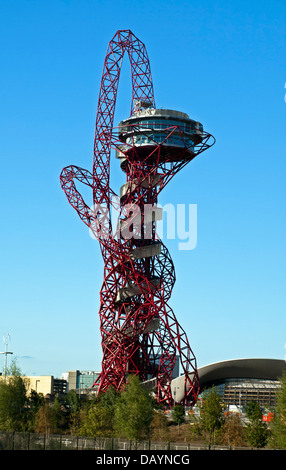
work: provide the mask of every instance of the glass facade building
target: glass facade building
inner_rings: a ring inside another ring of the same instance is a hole
[[[237,378],[226,379],[221,383],[214,384],[215,389],[221,397],[223,402],[226,406],[235,406],[239,408],[243,407],[250,401],[258,402],[263,408],[273,408],[276,403],[276,393],[279,388],[279,382],[274,380],[253,379],[247,378],[243,379]],[[201,396],[203,396],[208,393],[209,388],[202,391]]]
[[[220,395],[225,406],[235,406],[241,409],[250,401],[258,402],[262,408],[272,409],[275,405],[276,401],[276,393],[280,386],[279,379],[286,370],[286,364],[284,360],[266,359],[240,359],[236,360],[232,360],[216,363],[203,367],[198,370],[201,387],[201,398],[213,387]]]
[[[68,391],[73,390],[74,390],[80,393],[88,390],[91,389],[94,383],[98,377],[100,373],[96,371],[82,371],[77,370],[73,371],[70,371],[65,374],[66,378],[68,382]]]

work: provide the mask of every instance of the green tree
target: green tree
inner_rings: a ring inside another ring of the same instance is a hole
[[[230,446],[245,446],[246,443],[244,429],[240,416],[235,414],[231,414],[226,416],[223,426],[222,425],[221,440],[222,444]]]
[[[220,430],[224,420],[223,412],[223,408],[221,403],[221,399],[218,393],[213,386],[206,394],[202,402],[200,412],[200,425],[205,435],[205,439],[207,440],[209,444],[213,444],[215,439],[215,435],[218,430]]]
[[[26,393],[26,385],[20,374],[20,372],[14,361],[7,372],[7,376],[4,380],[0,382],[0,428],[10,431],[25,431],[27,423],[27,413],[26,402],[27,398]]]
[[[269,432],[266,424],[262,420],[262,410],[259,403],[250,400],[244,408],[244,411],[250,422],[246,426],[246,436],[249,443],[252,447],[259,448],[265,447],[267,443]]]
[[[252,447],[258,448],[262,448],[266,446],[268,439],[269,433],[266,424],[260,420],[256,421],[246,425],[246,436],[249,443]]]
[[[286,449],[286,371],[279,380],[280,384],[280,387],[276,394],[277,402],[274,411],[274,419],[270,426],[271,434],[271,446],[275,448]]]
[[[190,415],[190,425],[187,433],[190,441],[200,441],[204,439],[205,434],[201,426],[201,421],[199,416],[193,412],[191,412]]]
[[[151,424],[154,412],[151,398],[149,394],[142,386],[138,377],[139,376],[129,376],[123,391],[121,393],[115,407],[115,431],[121,436],[131,440],[140,440],[149,438],[151,430]]]
[[[261,419],[262,417],[262,410],[258,402],[256,402],[253,400],[252,400],[248,402],[247,403],[244,407],[244,412],[248,418],[251,422],[254,422]]]
[[[27,412],[27,431],[29,432],[33,432],[34,430],[36,416],[39,409],[43,404],[44,402],[44,398],[42,394],[40,394],[33,390],[31,390],[30,394],[27,398],[26,404]]]
[[[80,414],[82,406],[81,400],[80,398],[74,390],[70,390],[67,394],[65,398],[65,403],[67,415],[69,429],[71,433],[72,434],[77,435],[78,433],[79,428],[80,424]]]
[[[88,407],[84,412],[82,409],[81,418],[81,422],[79,431],[80,435],[83,435],[93,437],[112,437],[113,433],[113,421],[108,410],[97,403],[92,406]]]
[[[7,367],[6,374],[8,376],[19,377],[23,375],[19,366],[18,366],[16,358],[13,358],[9,367]]]
[[[114,417],[116,405],[120,396],[120,392],[119,392],[112,387],[111,387],[104,393],[100,395],[99,400],[100,406],[101,406],[106,409],[112,419],[114,419]]]
[[[36,414],[35,419],[34,431],[37,433],[54,434],[58,432],[57,420],[57,416],[55,411],[52,407],[48,402],[44,402],[38,410]]]
[[[151,424],[151,437],[153,440],[162,441],[169,441],[170,439],[170,434],[169,430],[168,421],[166,417],[161,411],[157,412],[154,413],[153,418]]]
[[[53,402],[50,406],[53,414],[54,416],[54,422],[56,430],[56,432],[61,433],[67,431],[69,424],[69,412],[66,404],[65,399],[61,399],[60,397],[56,396]]]
[[[172,414],[172,418],[174,422],[178,425],[184,423],[185,419],[185,410],[183,406],[179,404],[177,404],[173,407]]]
[[[81,409],[79,415],[80,419],[79,434],[88,436],[99,437],[112,437],[114,434],[114,423],[115,407],[119,396],[119,392],[112,388],[110,388],[104,393],[90,401],[87,402]]]

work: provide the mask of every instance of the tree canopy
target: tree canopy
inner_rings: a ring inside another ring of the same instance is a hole
[[[207,393],[203,399],[200,411],[201,415],[201,427],[205,432],[208,437],[209,444],[213,444],[214,440],[215,431],[220,429],[223,423],[223,409],[220,396],[215,387],[212,387]]]
[[[131,440],[139,440],[148,438],[150,436],[151,428],[151,424],[154,412],[153,407],[152,400],[149,394],[142,386],[138,377],[139,376],[129,376],[124,389],[120,395],[115,408],[115,429],[118,434]]]
[[[276,394],[277,399],[277,403],[274,412],[274,419],[270,427],[272,437],[271,440],[271,446],[281,449],[286,449],[286,371],[282,376],[279,381],[280,383],[280,387]]]

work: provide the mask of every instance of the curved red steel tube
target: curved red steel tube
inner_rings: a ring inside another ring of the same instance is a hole
[[[104,278],[100,294],[100,327],[102,342],[102,370],[97,383],[99,393],[104,392],[110,387],[120,390],[129,374],[139,375],[142,381],[154,378],[157,401],[171,407],[174,402],[171,391],[171,382],[175,364],[178,359],[185,379],[184,398],[180,401],[185,404],[195,405],[199,389],[196,360],[185,334],[168,303],[175,280],[174,268],[169,252],[156,233],[156,225],[151,221],[149,225],[150,237],[146,240],[142,234],[146,207],[156,207],[158,194],[174,175],[199,153],[210,147],[210,134],[204,133],[202,140],[190,158],[177,158],[176,162],[168,165],[168,158],[162,158],[162,145],[155,143],[147,156],[140,153],[140,149],[126,149],[126,183],[128,187],[123,203],[110,186],[110,159],[111,149],[122,149],[113,123],[120,72],[124,53],[127,51],[131,67],[132,89],[131,116],[140,104],[147,103],[151,108],[155,108],[155,102],[149,60],[144,44],[129,30],[117,31],[109,43],[103,69],[96,119],[92,173],[76,166],[69,166],[63,169],[60,177],[61,185],[69,202],[76,210],[80,218],[91,230],[100,243],[104,264]],[[87,206],[75,185],[75,180],[90,187],[93,193],[93,208]],[[119,228],[129,230],[132,223],[132,237],[122,237],[112,226],[110,214],[113,208],[119,211]],[[137,257],[133,254],[142,249],[155,250],[153,256]],[[170,128],[170,135],[176,129]]]

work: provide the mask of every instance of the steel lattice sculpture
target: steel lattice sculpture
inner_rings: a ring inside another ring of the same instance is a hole
[[[167,249],[156,233],[156,220],[161,215],[156,205],[158,195],[173,176],[197,155],[214,143],[213,136],[204,132],[200,123],[190,120],[186,114],[174,111],[156,110],[149,61],[144,44],[129,30],[117,31],[109,44],[103,70],[97,113],[94,146],[93,173],[75,166],[64,167],[60,177],[61,185],[70,203],[76,210],[79,216],[99,241],[104,262],[104,279],[100,294],[100,326],[103,352],[102,369],[97,385],[99,394],[112,387],[120,390],[128,374],[139,374],[141,381],[154,378],[157,401],[170,406],[174,402],[171,391],[171,382],[176,360],[179,360],[185,382],[183,404],[195,404],[199,388],[196,361],[185,333],[178,323],[168,303],[175,280],[174,266]],[[131,66],[132,86],[132,102],[130,118],[120,123],[118,128],[113,128],[114,114],[121,66],[125,50],[128,54]],[[110,159],[111,149],[115,149],[127,182],[120,188],[120,198],[110,187]],[[75,180],[90,187],[93,192],[93,207],[88,206],[75,186]],[[111,215],[112,208],[120,211],[117,226],[112,228]]]

